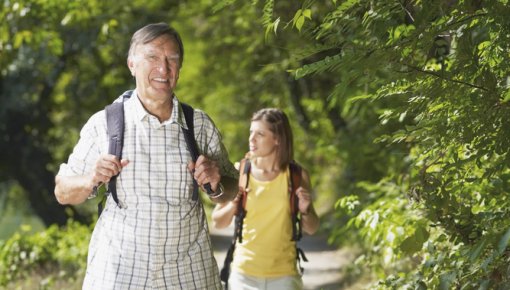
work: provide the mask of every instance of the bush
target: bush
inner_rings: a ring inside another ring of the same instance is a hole
[[[44,231],[34,234],[28,234],[29,227],[25,226],[21,228],[21,232],[14,234],[10,239],[0,242],[0,286],[5,286],[28,278],[32,276],[40,278],[39,288],[45,288],[52,285],[57,280],[61,281],[64,280],[72,282],[76,281],[78,277],[83,277],[86,267],[88,245],[90,238],[92,228],[73,221],[69,221],[66,226],[60,228],[56,225],[51,226]]]

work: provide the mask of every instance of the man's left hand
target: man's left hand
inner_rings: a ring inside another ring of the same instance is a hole
[[[215,192],[217,189],[221,179],[220,171],[218,166],[216,162],[207,158],[206,156],[200,155],[197,160],[195,164],[191,163],[189,167],[192,172],[194,168],[194,177],[200,187],[204,190],[203,187],[204,184],[210,183],[213,191]]]

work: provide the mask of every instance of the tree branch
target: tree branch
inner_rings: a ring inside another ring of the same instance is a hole
[[[484,87],[469,83],[449,78],[442,76],[438,73],[433,71],[429,71],[418,68],[418,67],[406,64],[406,66],[414,70],[415,71],[426,74],[431,75],[444,80],[459,84],[469,86],[469,87],[489,92],[490,90]],[[398,71],[397,69],[397,72],[404,73],[409,73],[409,71]]]
[[[298,81],[297,81],[289,74],[287,77],[287,81],[289,89],[290,100],[293,108],[296,114],[297,120],[301,127],[306,131],[310,131],[309,120],[300,102],[302,93],[299,87]]]

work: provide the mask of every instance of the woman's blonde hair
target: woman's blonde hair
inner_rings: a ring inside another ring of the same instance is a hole
[[[264,108],[254,113],[252,117],[251,121],[263,121],[267,123],[270,131],[272,132],[277,140],[279,145],[276,151],[277,160],[279,164],[281,170],[285,170],[289,164],[293,159],[293,137],[292,132],[289,121],[285,113],[279,109],[273,108]]]

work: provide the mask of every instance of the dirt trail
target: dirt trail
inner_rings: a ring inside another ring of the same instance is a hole
[[[353,258],[353,254],[344,250],[338,250],[328,244],[325,236],[319,235],[315,236],[304,236],[299,244],[308,258],[308,262],[301,263],[305,270],[303,276],[304,290],[311,290],[320,289],[327,290],[337,290],[342,289],[343,280],[342,267],[352,262]],[[230,244],[233,231],[233,226],[222,230],[217,230],[211,227],[211,232],[212,242],[216,259],[221,270],[227,249]]]

